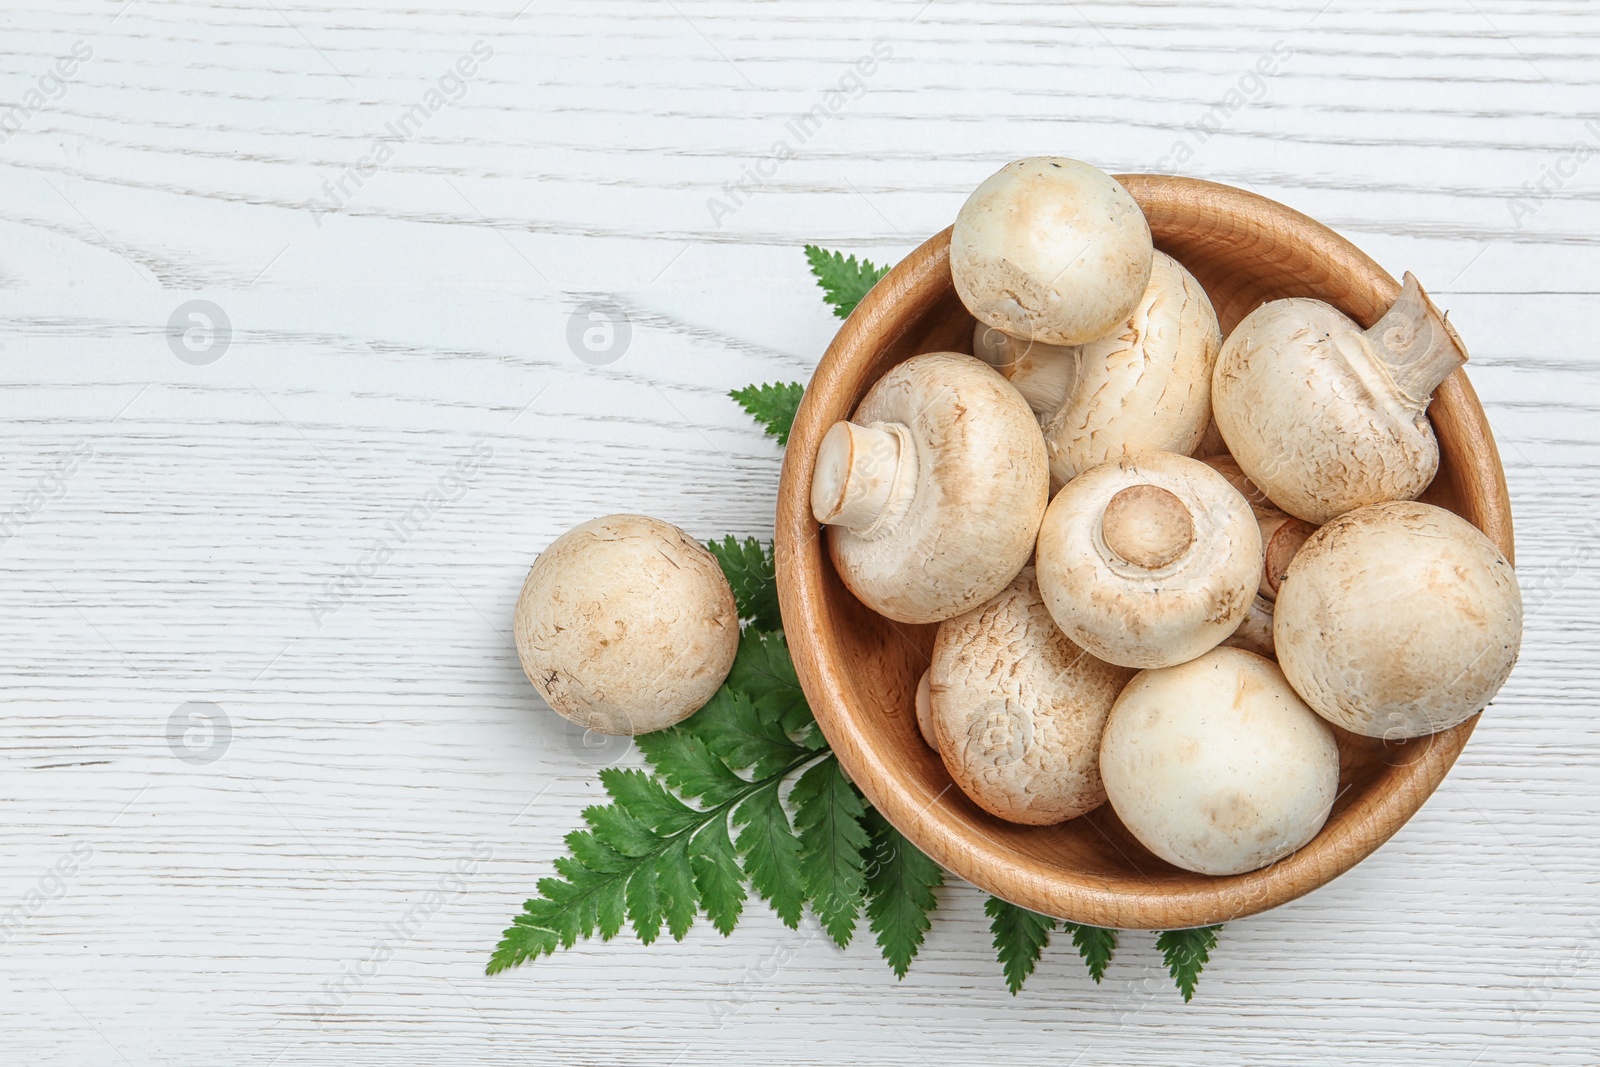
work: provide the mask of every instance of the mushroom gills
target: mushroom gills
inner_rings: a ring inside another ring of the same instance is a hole
[[[1258,594],[1269,601],[1275,601],[1280,587],[1296,554],[1317,529],[1314,525],[1275,510],[1257,510],[1257,520],[1263,543],[1263,565]]]

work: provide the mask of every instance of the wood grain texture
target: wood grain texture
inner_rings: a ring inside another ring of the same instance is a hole
[[[1568,1],[1206,3],[935,0],[542,0],[471,3],[0,1],[0,115],[81,39],[95,54],[0,147],[0,510],[27,514],[0,548],[0,916],[41,894],[0,952],[0,1062],[49,1065],[880,1064],[1539,1064],[1592,1067],[1600,1024],[1599,647],[1600,322],[1600,168],[1563,162],[1599,106],[1600,46],[1592,5]],[[1176,998],[1148,934],[1130,934],[1101,987],[1058,937],[1018,998],[1002,986],[977,890],[952,878],[913,971],[897,984],[866,936],[841,953],[807,921],[795,935],[757,905],[729,940],[700,923],[681,944],[594,943],[489,980],[486,954],[598,794],[597,767],[639,765],[638,753],[589,745],[541,706],[516,665],[508,620],[527,565],[562,529],[608,511],[645,511],[707,536],[770,535],[781,452],[723,394],[753,381],[806,380],[836,331],[797,250],[807,240],[894,263],[951,222],[966,192],[1010,158],[1045,151],[1077,155],[1111,171],[1176,171],[1260,192],[1334,227],[1395,276],[1412,269],[1459,326],[1507,471],[1529,618],[1523,660],[1440,789],[1383,849],[1314,894],[1227,927],[1192,1005]],[[362,559],[481,439],[495,454],[319,627],[306,602]],[[320,225],[311,208],[480,39],[495,56]],[[208,367],[178,361],[164,332],[175,308],[211,299],[232,319],[232,347]],[[217,702],[232,720],[232,742],[214,764],[183,763],[167,744],[168,719],[189,701]],[[573,311],[590,300],[616,301],[632,324],[631,344],[614,364],[586,364],[567,343]],[[803,145],[787,132],[880,41],[894,52]],[[437,890],[445,899],[403,944],[384,932]],[[320,1020],[307,1003],[354,970],[342,1008]],[[49,873],[81,843],[94,851],[60,887]],[[1277,43],[1290,54],[1258,85],[1245,77]],[[795,157],[754,175],[782,137]]]

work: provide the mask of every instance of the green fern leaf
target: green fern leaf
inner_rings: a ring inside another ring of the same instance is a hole
[[[993,943],[1010,992],[1014,997],[1032,973],[1058,924],[1058,920],[1022,908],[991,895],[985,903],[985,914],[989,916]]]
[[[722,542],[710,541],[706,546],[718,560],[735,596],[740,618],[749,621],[752,628],[762,631],[782,630],[782,621],[777,597],[775,567],[771,548],[751,537],[741,542],[729,535]]]
[[[912,845],[875,809],[869,809],[864,819],[870,840],[866,871],[868,919],[884,957],[898,978],[903,978],[917,953],[931,924],[928,915],[938,904],[933,889],[943,885],[943,873],[936,864]]]
[[[847,780],[836,759],[830,756],[811,766],[798,780],[788,798],[795,808],[795,825],[801,845],[800,865],[806,893],[811,900],[811,906],[831,938],[842,948],[850,943],[865,892],[864,852],[870,842],[862,823],[866,806],[857,788]]]
[[[1083,924],[1067,922],[1063,925],[1071,934],[1074,943],[1092,978],[1097,984],[1101,982],[1117,946],[1117,931]]]
[[[715,928],[725,936],[730,935],[741,915],[746,895],[744,886],[745,878],[729,835],[726,818],[718,818],[711,821],[695,835],[690,844],[691,860],[695,882],[703,909]]]
[[[715,755],[736,771],[753,770],[758,777],[765,777],[807,751],[790,738],[775,714],[766,714],[744,692],[725,686],[715,694],[710,702],[683,725],[705,743]]]
[[[1218,933],[1223,927],[1220,925],[1163,932],[1157,938],[1157,947],[1162,953],[1170,974],[1187,1004],[1193,997],[1199,976],[1209,959],[1210,950],[1216,946]]]
[[[751,886],[767,901],[782,921],[791,928],[798,928],[806,897],[799,861],[801,848],[780,802],[776,783],[771,787],[757,791],[743,801],[733,810],[733,824],[742,827],[737,836],[736,845]]]
[[[876,283],[890,270],[889,266],[879,267],[865,260],[858,262],[854,255],[847,257],[838,252],[831,252],[807,244],[805,254],[812,272],[824,294],[824,301],[834,307],[835,316],[846,319]]]
[[[814,717],[796,675],[783,633],[763,633],[747,629],[741,637],[740,648],[728,680],[728,687],[749,695],[765,718],[775,718],[785,733],[802,735],[803,739],[813,733]],[[820,747],[819,741],[809,747]]]
[[[671,788],[684,798],[701,800],[711,806],[721,805],[740,795],[749,788],[749,783],[731,770],[703,741],[687,728],[681,727],[635,736],[634,742],[654,771]]]
[[[799,382],[754,385],[732,391],[728,394],[749,414],[764,426],[767,435],[775,437],[780,446],[785,446],[805,388]]]

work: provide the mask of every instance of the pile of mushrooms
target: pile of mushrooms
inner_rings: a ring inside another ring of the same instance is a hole
[[[1186,870],[1224,877],[1263,868],[1305,846],[1326,823],[1340,790],[1339,731],[1394,742],[1450,728],[1484,709],[1507,678],[1519,652],[1523,604],[1509,561],[1482,532],[1447,510],[1417,501],[1437,473],[1440,452],[1426,411],[1433,392],[1467,357],[1458,334],[1409,273],[1396,303],[1368,330],[1323,301],[1301,298],[1266,302],[1224,337],[1207,292],[1179,261],[1153,248],[1150,229],[1134,198],[1109,175],[1076,160],[1042,157],[1012,162],[978,186],[957,215],[949,249],[953,284],[975,322],[972,351],[919,354],[889,371],[820,443],[811,501],[839,577],[866,606],[899,623],[938,623],[930,665],[916,691],[914,724],[962,792],[992,817],[1038,826],[1080,817],[1106,803],[1150,853]]]
[[[1036,826],[1082,817],[1105,804],[1152,854],[1180,868],[1221,877],[1272,865],[1307,844],[1324,826],[1340,792],[1339,731],[1394,743],[1456,726],[1487,706],[1508,677],[1520,649],[1523,604],[1509,561],[1482,532],[1447,510],[1417,501],[1438,472],[1439,448],[1426,412],[1433,391],[1467,358],[1459,336],[1410,273],[1394,305],[1369,329],[1314,298],[1275,300],[1253,310],[1225,339],[1205,289],[1178,260],[1156,249],[1140,206],[1111,176],[1077,160],[1041,156],[1011,163],[979,185],[958,213],[949,245],[953,286],[973,318],[972,351],[919,353],[889,370],[819,443],[809,500],[837,574],[862,604],[897,623],[938,625],[930,663],[916,691],[914,724],[964,794],[992,817]],[[582,524],[560,537],[533,563],[515,610],[515,644],[526,675],[555,712],[597,733],[631,734],[670,727],[706,704],[729,674],[738,644],[738,607],[715,558],[680,528],[646,516],[616,515]]]

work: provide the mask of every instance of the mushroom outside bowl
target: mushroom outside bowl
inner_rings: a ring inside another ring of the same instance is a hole
[[[930,658],[936,627],[896,623],[868,610],[850,594],[833,568],[809,502],[814,460],[822,437],[835,422],[849,417],[873,382],[902,360],[929,351],[971,352],[974,323],[952,287],[948,229],[925,242],[881,280],[840,329],[809,383],[789,438],[779,492],[775,542],[781,615],[798,675],[823,731],[851,778],[898,829],[942,866],[994,895],[1043,914],[1114,929],[1170,929],[1212,924],[1263,911],[1314,890],[1353,867],[1397,831],[1438,786],[1471,734],[1477,716],[1443,732],[1396,744],[1336,730],[1341,762],[1338,797],[1326,825],[1305,847],[1270,867],[1239,875],[1210,877],[1172,867],[1140,846],[1107,805],[1067,823],[1040,827],[1009,823],[986,813],[954,786],[939,756],[919,737],[913,695]],[[1226,185],[1149,174],[1117,177],[1141,205],[1158,248],[1179,260],[1206,288],[1225,333],[1264,301],[1293,296],[1319,297],[1368,327],[1394,302],[1400,284],[1352,244],[1311,218],[1270,200]],[[1438,476],[1421,499],[1451,510],[1482,530],[1511,559],[1513,551],[1512,520],[1503,469],[1485,415],[1464,373],[1458,369],[1435,393],[1429,412],[1442,451]]]

